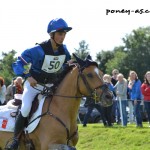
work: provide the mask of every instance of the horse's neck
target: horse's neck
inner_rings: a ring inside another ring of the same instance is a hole
[[[77,84],[78,80],[77,82],[78,78],[77,80],[78,76],[78,70],[79,69],[75,68],[69,72],[63,80],[59,86],[57,91],[56,92],[62,95],[66,95],[75,96],[77,94],[78,90]]]
[[[61,96],[56,96],[54,99],[54,100],[57,104],[58,107],[60,107],[65,110],[69,113],[75,114],[78,110],[80,103],[80,98],[77,98],[75,97],[80,95],[78,92],[78,87],[77,83],[78,77],[78,70],[79,69],[75,68],[69,72],[64,79],[60,84],[56,92],[56,95],[60,95]],[[75,98],[69,98],[70,97],[68,96],[73,97]],[[67,97],[62,97],[65,96]],[[62,108],[63,107],[65,108]]]

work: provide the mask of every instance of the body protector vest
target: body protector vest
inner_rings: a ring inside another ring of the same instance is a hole
[[[46,84],[47,83],[53,83],[57,81],[57,78],[62,71],[63,70],[62,67],[65,61],[66,57],[65,51],[63,45],[58,48],[58,52],[56,53],[54,53],[50,40],[44,42],[40,44],[39,44],[42,48],[45,54],[45,55],[41,69],[41,72],[37,74],[38,73],[33,72],[31,68],[30,72],[31,74],[38,82]]]

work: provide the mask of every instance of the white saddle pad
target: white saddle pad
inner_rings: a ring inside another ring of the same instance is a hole
[[[4,106],[0,106],[0,131],[14,132],[15,121],[15,117],[14,119],[10,114],[13,112],[16,112],[17,108],[16,106],[12,106],[12,104],[11,104],[13,100],[11,100],[8,104]],[[38,118],[37,118],[38,116],[42,114],[42,108],[44,103],[45,97],[44,97],[41,95],[38,96],[39,105],[37,110],[32,116],[29,122],[32,122],[25,130],[27,130],[29,134],[30,133],[37,127],[37,126],[41,118],[42,117]],[[34,120],[36,117],[37,119],[33,122],[31,121]]]

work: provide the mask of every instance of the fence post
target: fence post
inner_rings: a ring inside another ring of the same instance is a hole
[[[123,127],[123,118],[122,107],[121,98],[119,96],[119,105],[120,109],[121,121]]]

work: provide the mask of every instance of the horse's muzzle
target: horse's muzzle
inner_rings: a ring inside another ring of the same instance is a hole
[[[102,106],[107,107],[112,105],[113,103],[113,94],[109,89],[104,92],[103,93],[101,97],[101,100],[100,101]]]

